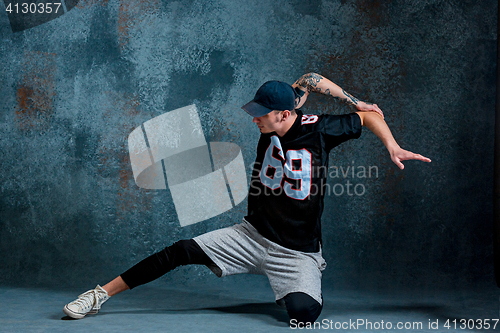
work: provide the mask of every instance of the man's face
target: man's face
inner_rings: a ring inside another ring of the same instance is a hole
[[[263,133],[270,133],[275,131],[280,128],[279,127],[281,118],[281,112],[275,110],[263,116],[259,117],[254,117],[252,122],[256,123],[262,134]]]

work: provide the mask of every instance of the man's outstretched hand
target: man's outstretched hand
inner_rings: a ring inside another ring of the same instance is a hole
[[[416,154],[398,147],[391,152],[391,158],[394,163],[401,169],[404,169],[404,165],[400,162],[407,160],[419,160],[425,162],[431,162],[431,160],[430,159],[419,154]]]
[[[383,120],[378,112],[358,112],[357,113],[361,120],[361,124],[369,129],[384,143],[390,154],[392,161],[401,169],[405,169],[401,161],[410,160],[419,160],[425,162],[432,162],[429,158],[423,156],[403,149],[398,145],[385,121]],[[372,106],[378,108],[375,104]],[[367,106],[361,105],[362,108]]]
[[[378,104],[372,104],[361,101],[358,101],[356,105],[356,109],[359,111],[368,112],[374,112],[378,113],[384,120],[384,115],[382,111],[377,105]]]

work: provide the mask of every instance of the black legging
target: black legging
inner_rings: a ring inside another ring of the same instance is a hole
[[[206,254],[194,240],[181,240],[166,248],[146,258],[120,275],[129,288],[132,289],[140,285],[148,283],[158,278],[179,266],[191,264],[197,264],[211,266],[216,265]],[[284,298],[288,314],[290,318],[302,323],[313,322],[319,317],[322,309],[322,305],[305,293],[300,292],[288,293]]]
[[[214,265],[213,261],[209,258],[194,240],[181,240],[166,248],[146,258],[126,271],[121,276],[130,289],[150,282],[160,277],[179,266],[191,264],[210,265]]]

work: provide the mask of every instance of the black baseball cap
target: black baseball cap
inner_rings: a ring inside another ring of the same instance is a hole
[[[242,107],[247,113],[254,117],[261,117],[275,110],[283,111],[284,110],[293,110],[295,107],[295,100],[297,95],[293,87],[286,83],[279,81],[268,81],[259,88],[253,100]]]

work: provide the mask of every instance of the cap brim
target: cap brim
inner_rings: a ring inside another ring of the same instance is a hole
[[[244,110],[250,115],[253,117],[260,117],[265,115],[269,113],[274,110],[272,110],[267,108],[253,101],[252,101],[241,107]]]

